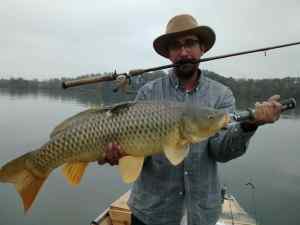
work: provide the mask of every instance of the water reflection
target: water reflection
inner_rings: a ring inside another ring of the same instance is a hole
[[[32,90],[28,89],[14,89],[10,88],[8,89],[0,88],[0,94],[4,96],[8,96],[9,98],[16,99],[31,97],[32,98],[45,97],[49,99],[60,101],[71,101],[86,105],[99,105],[103,103],[103,101],[102,97],[98,92],[97,94],[97,90],[77,91],[73,89],[62,90],[40,89],[42,90],[36,89]]]
[[[78,89],[72,89],[72,88],[64,90],[62,89],[45,89],[11,88],[0,88],[0,94],[3,95],[18,99],[23,98],[27,96],[31,96],[32,98],[36,98],[38,96],[42,96],[59,101],[73,101],[81,104],[88,105],[93,105],[112,104],[123,101],[134,100],[136,92],[131,92],[128,94],[124,94],[120,92],[113,92],[112,84],[109,84],[111,82],[108,82],[107,88],[100,85],[94,87],[96,88],[87,88],[81,87]],[[252,98],[246,99],[236,98],[236,104],[238,110],[243,110],[249,107],[254,107],[255,102],[253,102]],[[300,115],[300,106],[299,104],[295,107],[297,108],[283,113],[289,116],[296,117]],[[262,101],[265,99],[261,99]]]
[[[88,224],[99,212],[103,210],[117,197],[128,189],[127,185],[123,184],[117,173],[117,169],[106,166],[100,167],[96,165],[91,165],[84,176],[82,184],[76,188],[70,187],[62,176],[59,170],[54,171],[47,180],[42,190],[39,194],[29,215],[24,216],[21,200],[12,185],[0,184],[0,224],[6,224],[15,225],[19,224],[32,225],[36,225],[42,223],[46,225],[59,224]],[[87,108],[83,103],[72,98],[63,98],[58,100],[52,96],[27,94],[25,95],[6,95],[0,94],[1,109],[0,112],[0,141],[1,145],[0,156],[0,165],[27,152],[35,149],[47,141],[50,131],[61,121]]]
[[[278,224],[298,224],[300,220],[299,214],[295,212],[300,209],[298,203],[300,201],[300,197],[299,193],[300,189],[300,168],[299,141],[300,123],[299,119],[282,119],[275,124],[269,125],[260,128],[252,139],[247,153],[242,157],[226,164],[222,165],[223,181],[228,184],[246,209],[254,215],[254,205],[256,205],[259,219],[262,224],[267,224],[271,225]],[[255,184],[256,204],[252,198],[252,190],[244,184],[250,180]]]

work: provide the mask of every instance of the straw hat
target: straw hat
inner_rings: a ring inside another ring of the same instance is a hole
[[[204,44],[205,48],[205,52],[209,50],[214,44],[216,39],[215,32],[209,26],[199,25],[195,18],[190,15],[182,14],[183,15],[178,15],[170,19],[167,25],[165,34],[160,36],[154,40],[153,45],[154,48],[157,53],[167,58],[168,56],[168,45],[169,41],[177,37],[182,35],[189,34],[198,36],[199,40]]]

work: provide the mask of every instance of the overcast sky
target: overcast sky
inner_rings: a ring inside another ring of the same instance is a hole
[[[94,0],[1,0],[0,13],[0,78],[19,77],[45,79],[64,76],[71,77],[90,73],[109,72],[115,69],[119,72],[126,72],[131,69],[152,67],[167,64],[168,61],[155,53],[152,47],[152,43],[155,38],[165,32],[165,27],[169,19],[177,14],[188,13],[193,15],[200,24],[208,25],[215,30],[217,38],[215,46],[207,53],[205,57],[292,42],[300,41],[300,0],[228,0],[224,1],[216,0],[172,0],[168,1],[156,0],[147,1],[137,0],[110,0],[106,1]],[[214,71],[226,77],[245,78],[279,78],[287,76],[300,77],[300,45],[292,47],[269,51],[266,57],[261,53],[203,63],[200,67]]]

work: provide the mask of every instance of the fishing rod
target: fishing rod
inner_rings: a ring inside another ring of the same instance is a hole
[[[149,72],[160,70],[177,67],[182,65],[186,63],[190,63],[195,64],[202,62],[206,62],[215,60],[220,59],[231,57],[259,52],[265,52],[274,49],[287,47],[291,46],[298,45],[300,44],[300,42],[293,42],[291,43],[290,43],[279,45],[262,48],[257,49],[238,52],[211,57],[195,60],[190,62],[170,64],[162,66],[147,68],[149,69],[140,69],[130,70],[130,71],[126,73],[122,73],[118,74],[116,71],[113,73],[109,75],[102,75],[91,77],[76,79],[64,81],[62,84],[62,88],[65,89],[71,87],[79,86],[82,85],[89,84],[106,81],[111,81],[116,80],[120,82],[121,83],[130,79],[131,77],[140,75]]]

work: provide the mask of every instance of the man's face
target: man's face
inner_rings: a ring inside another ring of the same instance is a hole
[[[186,35],[177,38],[173,41],[169,43],[169,59],[173,62],[171,63],[176,63],[185,62],[191,60],[195,60],[200,59],[202,55],[203,55],[205,50],[203,45],[201,45],[197,36],[193,35]],[[178,77],[182,79],[188,79],[193,76],[193,75],[197,70],[199,65],[197,64],[190,64],[188,63],[181,66],[177,67],[176,67],[175,71]]]

